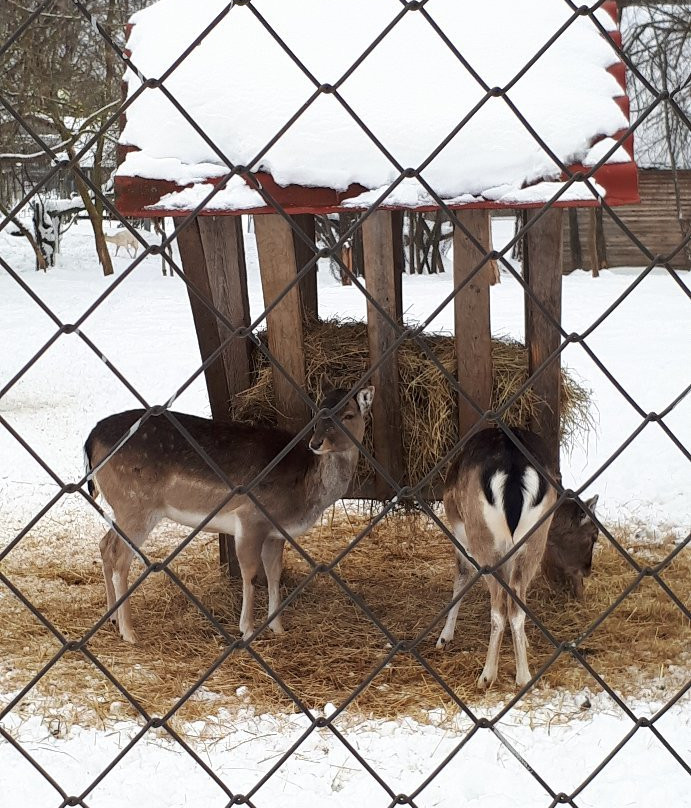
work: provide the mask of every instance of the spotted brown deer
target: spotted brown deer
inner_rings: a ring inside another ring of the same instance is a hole
[[[357,463],[359,451],[352,439],[334,422],[338,421],[360,443],[364,437],[366,417],[373,401],[374,387],[364,387],[333,416],[318,419],[308,445],[300,441],[251,491],[267,514],[244,493],[235,494],[204,526],[205,531],[233,534],[242,578],[243,596],[239,626],[246,640],[254,631],[254,578],[262,561],[266,574],[269,598],[268,611],[273,615],[280,602],[279,587],[284,539],[276,524],[295,538],[307,531],[327,508],[346,493]],[[149,417],[101,468],[97,467],[144,414],[140,409],[113,415],[96,424],[84,445],[88,470],[95,469],[89,490],[101,494],[113,510],[115,523],[139,549],[157,523],[164,518],[195,529],[229,496],[228,487],[165,415]],[[221,422],[173,412],[180,424],[199,444],[235,486],[249,484],[280,452],[294,436],[273,427]],[[108,610],[125,594],[133,551],[112,528],[100,542]],[[125,641],[135,642],[128,597],[111,617]],[[321,407],[334,408],[347,394],[347,390],[334,390],[327,394]],[[269,623],[274,633],[284,632],[280,614]]]
[[[532,531],[522,547],[499,567],[498,574],[525,604],[527,591],[543,557],[552,516],[548,516],[535,527],[556,501],[556,492],[502,430],[487,429],[474,434],[448,472],[443,499],[446,515],[456,539],[480,566],[495,565],[527,534]],[[477,683],[483,689],[492,685],[498,673],[498,657],[508,615],[513,639],[516,668],[516,684],[522,688],[531,678],[527,657],[527,640],[525,632],[525,613],[493,575],[485,575],[485,581],[489,589],[491,604],[491,631],[486,661]],[[554,477],[554,469],[550,469],[544,444],[536,434],[521,429],[513,429],[515,436],[541,465]],[[474,568],[460,552],[456,550],[456,572],[452,597],[457,597],[474,572]],[[436,647],[443,648],[452,641],[460,604],[458,600],[450,610]]]

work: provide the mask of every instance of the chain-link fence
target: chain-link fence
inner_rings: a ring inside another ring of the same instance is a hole
[[[662,717],[686,696],[691,680],[677,690],[652,717],[639,717],[588,658],[587,643],[607,619],[646,581],[657,585],[659,597],[674,604],[682,621],[691,619],[685,595],[674,591],[662,575],[689,546],[688,536],[652,565],[644,566],[586,504],[580,495],[626,450],[648,424],[656,424],[687,460],[690,452],[668,423],[686,399],[688,385],[660,412],[645,412],[593,350],[588,338],[657,267],[665,270],[681,296],[690,293],[670,262],[688,247],[691,236],[687,231],[668,255],[657,254],[629,227],[596,186],[595,175],[640,126],[661,106],[688,136],[691,124],[681,100],[689,91],[689,75],[672,87],[642,73],[607,30],[600,12],[603,2],[583,6],[564,0],[567,16],[504,87],[491,87],[459,51],[435,17],[435,0],[393,3],[390,22],[337,81],[328,84],[310,71],[301,54],[273,27],[269,10],[248,0],[220,4],[216,18],[161,74],[153,77],[131,59],[108,2],[96,10],[83,0],[44,0],[16,16],[16,27],[0,45],[0,58],[9,59],[25,38],[44,30],[49,15],[64,15],[105,48],[104,75],[113,76],[126,68],[141,84],[122,101],[107,99],[94,126],[73,139],[65,130],[46,137],[40,115],[27,115],[21,96],[2,89],[0,97],[5,132],[14,126],[45,162],[37,176],[35,165],[11,199],[4,199],[0,229],[28,230],[21,217],[58,176],[70,175],[97,215],[117,219],[143,250],[77,318],[66,321],[48,306],[37,289],[3,257],[0,265],[53,323],[54,333],[13,376],[2,384],[1,401],[64,334],[76,335],[134,397],[142,410],[101,459],[90,465],[82,479],[66,482],[12,424],[12,418],[0,414],[2,426],[52,479],[59,490],[0,551],[2,563],[63,497],[76,494],[88,504],[142,563],[142,570],[83,634],[67,637],[0,568],[1,585],[32,615],[60,646],[0,710],[0,719],[6,718],[67,653],[76,653],[97,669],[142,719],[140,729],[80,794],[69,794],[11,733],[0,725],[1,737],[31,763],[60,796],[60,805],[90,805],[91,792],[153,727],[162,730],[196,762],[226,795],[228,805],[257,805],[256,794],[315,730],[329,730],[388,795],[389,804],[420,805],[424,790],[479,732],[492,732],[550,797],[544,804],[580,806],[579,796],[637,732],[650,732],[688,775],[691,771],[685,752],[669,742],[660,726]],[[415,507],[467,558],[474,570],[453,602],[490,575],[505,591],[552,650],[531,678],[489,718],[482,716],[437,669],[422,647],[437,630],[454,602],[406,639],[397,636],[339,570],[339,565],[359,548],[387,517],[395,518],[402,502]],[[222,20],[237,14],[252,15],[270,40],[313,84],[313,93],[245,165],[232,162],[167,87],[167,81]],[[446,49],[477,83],[478,103],[415,169],[400,163],[341,93],[344,83],[387,37],[413,14],[423,19],[440,48]],[[592,164],[576,170],[557,155],[512,99],[511,88],[577,23],[587,20],[646,89],[648,102]],[[147,88],[158,90],[213,152],[222,170],[195,204],[174,219],[174,228],[153,245],[117,210],[101,169],[85,170],[83,162],[108,132],[114,142],[121,119]],[[481,242],[458,209],[426,179],[427,167],[490,99],[502,99],[538,149],[547,153],[563,178],[557,189],[520,219],[513,236],[500,251]],[[354,211],[324,247],[294,211],[252,173],[293,124],[323,96],[333,96],[358,126],[364,138],[392,165],[394,179],[367,204]],[[111,299],[150,255],[161,255],[165,267],[185,285],[200,318],[211,317],[222,335],[204,354],[202,363],[163,404],[152,404],[86,334],[83,327],[94,313],[107,308]],[[430,203],[478,251],[473,267],[423,322],[406,327],[354,271],[344,252],[402,182],[415,179]],[[580,333],[567,333],[555,312],[509,259],[511,251],[540,229],[576,183],[587,186],[605,218],[638,247],[647,262],[625,291]],[[151,561],[137,538],[111,519],[94,496],[93,480],[123,446],[164,418],[226,487],[224,497],[162,561]],[[199,286],[189,266],[168,249],[197,225],[197,217],[240,176],[261,201],[260,207],[278,215],[303,253],[293,277],[270,301],[259,317],[240,327],[215,305],[213,295]],[[595,473],[575,490],[564,488],[555,466],[547,467],[528,451],[505,420],[508,409],[558,364],[564,349],[578,344],[640,418],[639,425]],[[483,273],[492,261],[520,285],[530,305],[558,336],[558,343],[531,366],[529,375],[502,405],[491,411],[438,357],[426,331],[438,314]],[[473,435],[489,423],[504,431],[557,493],[555,504],[498,564],[482,565],[466,553],[427,495]],[[89,646],[97,632],[114,619],[120,606],[155,573],[164,574],[213,628],[223,647],[214,660],[165,714],[152,715]],[[376,359],[328,409],[309,395],[269,341],[258,336],[271,314],[312,275],[322,258],[334,262],[388,329],[388,336]],[[245,651],[308,720],[303,735],[275,761],[248,792],[238,793],[173,726],[172,720],[226,661]],[[224,353],[241,344],[261,356],[308,415],[285,446],[250,481],[233,479],[174,411],[174,404],[198,378],[223,362]],[[392,662],[403,656],[412,659],[471,723],[449,754],[422,778],[416,790],[398,795],[336,726],[339,718]],[[289,544],[309,570],[270,613],[241,638],[181,578],[172,564],[234,497],[243,497],[273,526],[274,534]],[[501,577],[500,567],[519,552],[535,531],[567,501],[575,501],[630,568],[632,579],[592,623],[566,639],[558,637]],[[366,446],[339,416],[348,400],[370,383],[404,345],[415,345],[470,411],[475,422],[422,478],[400,480],[377,451]],[[306,548],[296,530],[279,519],[258,491],[291,452],[305,441],[325,418],[353,444],[389,495],[374,507],[370,519],[328,563],[320,563]],[[267,659],[256,639],[319,578],[328,578],[377,629],[389,649],[326,717],[315,710]],[[546,777],[502,734],[498,724],[564,657],[582,668],[631,720],[630,732],[568,794]]]

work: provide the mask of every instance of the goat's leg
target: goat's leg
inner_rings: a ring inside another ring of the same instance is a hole
[[[261,556],[266,576],[268,588],[268,611],[269,615],[273,614],[281,602],[280,593],[280,580],[282,569],[284,539],[267,538],[264,542],[262,549]],[[283,633],[282,615],[278,614],[268,625],[275,634]]]
[[[443,650],[453,639],[459,610],[462,602],[462,597],[454,603],[454,604],[448,612],[444,627],[437,641],[436,647]],[[455,600],[466,585],[472,571],[472,569],[463,555],[456,551],[455,557],[456,565],[456,569],[453,589],[452,600]]]
[[[490,687],[496,679],[498,670],[498,657],[504,633],[507,613],[506,592],[498,581],[489,575],[486,581],[490,592],[491,608],[491,629],[488,650],[484,668],[477,682],[477,686],[482,689]]]
[[[243,587],[243,596],[239,627],[244,640],[248,640],[254,630],[254,604],[255,590],[254,579],[259,568],[262,547],[264,536],[241,528],[236,531],[235,538],[236,552],[241,572]]]

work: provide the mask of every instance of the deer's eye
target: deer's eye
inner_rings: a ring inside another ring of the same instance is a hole
[[[354,417],[352,413],[346,413],[342,418],[343,421],[348,421],[353,419]]]

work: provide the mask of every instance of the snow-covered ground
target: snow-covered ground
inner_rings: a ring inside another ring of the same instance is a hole
[[[393,795],[414,793],[461,742],[473,725],[467,717],[441,722],[434,713],[425,724],[411,719],[364,721],[342,716],[333,724],[391,791],[387,792],[328,728],[316,729],[304,739],[311,722],[305,715],[255,715],[250,707],[233,716],[222,710],[209,722],[199,722],[189,731],[200,736],[194,746],[204,761],[233,793],[247,794],[274,765],[278,768],[252,797],[252,805],[303,808],[321,806],[391,806]],[[521,715],[514,711],[496,727],[505,741],[532,767],[554,793],[572,793],[635,726],[606,700],[589,696],[591,707],[583,711],[584,693],[553,707]],[[107,808],[145,804],[150,808],[207,807],[226,806],[231,798],[161,730],[151,730],[85,798],[86,805]],[[472,808],[547,808],[553,799],[489,729],[480,729],[432,782],[416,795],[414,804],[423,808],[461,806]],[[688,775],[648,727],[639,729],[623,748],[573,801],[580,808],[623,808],[688,805]],[[116,722],[106,731],[75,727],[64,737],[54,735],[38,715],[23,722],[3,722],[69,794],[81,794],[132,738],[138,728],[130,722]],[[60,804],[55,791],[9,744],[0,742],[0,782],[4,805],[16,808],[42,808]],[[654,724],[660,735],[688,762],[691,751],[688,703],[668,711]],[[649,702],[633,705],[636,716],[652,716],[659,705]],[[282,756],[303,738],[301,745],[281,764]]]
[[[137,404],[136,399],[76,334],[64,334],[0,400],[0,414],[65,481],[77,480],[82,472],[82,443],[93,423],[102,416]],[[150,404],[166,401],[198,367],[199,356],[184,286],[177,278],[162,278],[159,258],[149,258],[84,322],[83,331]],[[688,386],[691,339],[689,297],[665,271],[650,275],[588,338],[588,344],[644,411],[663,411]],[[632,721],[604,695],[566,694],[531,712],[512,710],[499,726],[502,735],[555,792],[571,792],[635,726]],[[656,424],[649,424],[626,450],[587,490],[599,493],[605,523],[636,521],[645,531],[689,531],[691,467],[683,454]],[[389,805],[392,799],[327,728],[315,730],[253,797],[254,805]],[[157,730],[152,730],[84,800],[101,808],[145,803],[151,806],[226,805],[230,797]],[[194,748],[234,793],[247,793],[306,730],[309,720],[300,716],[253,715],[250,692],[247,704],[237,715],[211,709],[209,721],[186,727],[186,737],[200,736]],[[426,724],[403,718],[392,721],[365,721],[354,716],[340,716],[335,725],[396,794],[413,792],[451,752],[471,727],[467,719],[440,720],[433,714]],[[414,799],[417,806],[547,806],[553,800],[489,729],[481,729],[443,772]],[[70,793],[80,793],[135,735],[137,724],[114,717],[102,730],[75,726],[66,732],[38,711],[30,717],[11,714],[0,724]],[[642,727],[574,802],[579,807],[689,804],[688,774],[647,727]],[[88,227],[80,223],[67,233],[57,269],[38,274],[23,241],[0,233],[0,254],[19,273],[22,281],[66,323],[74,322],[114,281],[101,277]],[[641,419],[578,345],[569,345],[564,361],[592,391],[599,413],[599,430],[562,460],[566,485],[577,487],[597,473],[606,460],[638,426]],[[52,479],[4,428],[0,433],[0,548],[58,491]],[[8,274],[0,270],[0,390],[55,333],[55,324]],[[564,325],[567,332],[584,330],[636,279],[639,270],[621,269],[594,280],[582,272],[564,278]],[[0,740],[0,790],[3,805],[32,808],[61,804],[57,793],[8,742]],[[404,306],[409,319],[424,320],[451,289],[451,273],[438,276],[404,278]],[[523,303],[518,285],[507,275],[492,290],[492,330],[521,338]],[[318,276],[321,314],[365,317],[365,303],[357,289],[339,287],[324,267]],[[691,759],[691,722],[687,696],[655,722],[658,731],[688,764]],[[47,523],[73,524],[78,535],[99,534],[93,513],[75,496],[64,498],[46,517]],[[688,396],[664,420],[683,445],[691,447],[691,402]],[[198,378],[180,395],[176,408],[201,413],[209,412],[203,381]],[[252,313],[263,309],[252,235],[247,237]],[[652,716],[659,707],[652,692],[630,705],[636,716]],[[432,330],[450,330],[454,314],[449,307],[431,323]],[[511,234],[511,221],[495,222],[495,247]],[[116,274],[128,266],[128,258],[115,258]],[[680,283],[688,290],[690,278],[682,275]],[[592,706],[580,709],[587,695]]]

